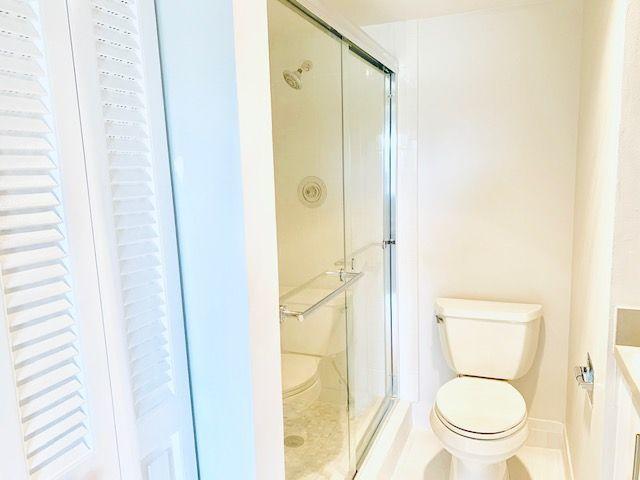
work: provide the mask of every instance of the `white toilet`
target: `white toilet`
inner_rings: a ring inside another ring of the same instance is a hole
[[[508,381],[521,377],[531,368],[537,348],[542,307],[538,305],[441,298],[436,300],[436,315],[442,347],[449,365],[459,376],[439,388],[430,417],[431,428],[452,457],[450,480],[509,480],[506,461],[524,445],[528,435],[526,404],[522,396]]]
[[[290,353],[282,353],[281,358],[282,382],[283,405],[284,411],[287,418],[293,418],[298,416],[304,412],[313,402],[319,398],[321,391],[321,385],[318,373],[320,358],[315,356]]]
[[[281,324],[281,343],[283,351],[281,355],[282,389],[284,413],[286,418],[294,418],[299,416],[321,396],[322,384],[320,377],[322,362],[342,352],[345,347],[344,302],[341,298],[337,298],[301,322],[291,318]],[[281,299],[290,309],[303,311],[319,299],[331,293],[331,289],[314,288],[285,296]]]

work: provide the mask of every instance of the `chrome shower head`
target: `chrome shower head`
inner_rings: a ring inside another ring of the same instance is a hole
[[[283,77],[285,81],[288,85],[294,89],[299,90],[302,88],[302,74],[311,70],[313,65],[311,61],[305,60],[299,68],[294,71],[288,70],[283,70]]]
[[[291,87],[297,90],[302,89],[302,80],[300,71],[295,71],[285,70],[283,73],[283,77],[286,83]]]

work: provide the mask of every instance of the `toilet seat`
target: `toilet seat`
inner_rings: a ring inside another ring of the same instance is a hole
[[[318,369],[320,358],[313,356],[288,353],[283,353],[281,357],[282,385],[283,397],[287,398],[298,394],[313,387],[318,380]]]
[[[434,407],[434,412],[442,423],[450,430],[464,437],[480,440],[493,440],[507,437],[519,431],[526,423],[527,414],[525,401],[520,393],[506,381],[464,376],[453,379],[439,389]]]

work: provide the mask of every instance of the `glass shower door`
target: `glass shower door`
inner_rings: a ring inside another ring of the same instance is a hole
[[[283,0],[269,0],[270,59],[281,320],[281,334],[286,480],[352,478],[391,400],[391,253],[387,241],[390,237],[390,143],[389,74],[363,57],[348,41]]]
[[[342,57],[343,79],[343,143],[345,191],[345,246],[348,271],[362,273],[362,278],[349,292],[347,299],[347,346],[348,356],[350,445],[354,467],[361,460],[389,404],[392,393],[391,363],[390,306],[391,257],[388,240],[390,236],[390,142],[390,117],[389,74],[363,58],[352,46],[344,44]]]
[[[342,140],[342,44],[340,39],[306,17],[286,3],[273,0],[268,2],[269,20],[272,108],[281,318],[280,328],[283,395],[285,465],[287,480],[299,480],[312,478],[345,479],[350,476],[349,424],[348,417],[346,321],[345,292],[356,278],[344,271],[344,186]]]

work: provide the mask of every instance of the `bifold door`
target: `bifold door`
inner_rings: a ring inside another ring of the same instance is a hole
[[[64,472],[71,478],[118,478],[119,471],[108,368],[92,239],[91,222],[74,82],[65,1],[26,2],[1,0],[0,7],[0,258],[4,330],[0,336],[0,479],[58,479]]]
[[[0,479],[197,479],[179,278],[153,0],[0,0],[0,275],[5,332],[0,337]]]
[[[196,478],[193,437],[175,231],[156,33],[154,1],[68,0],[70,21],[90,194],[92,203],[98,268],[103,298],[103,309],[115,405],[115,415],[123,472],[142,470],[143,474],[152,478]]]

